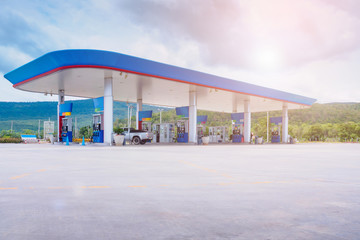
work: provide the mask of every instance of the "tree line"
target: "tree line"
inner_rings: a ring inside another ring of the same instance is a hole
[[[326,141],[355,142],[359,142],[360,138],[360,122],[347,122],[343,123],[317,123],[313,124],[309,123],[289,123],[288,133],[291,137],[296,138],[300,141]],[[252,131],[255,135],[259,136],[266,137],[267,125],[266,126],[267,120],[265,116],[254,121],[252,125]],[[271,134],[271,130],[277,127],[270,123],[269,128],[269,134]]]

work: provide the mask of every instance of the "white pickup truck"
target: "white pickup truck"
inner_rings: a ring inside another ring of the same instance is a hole
[[[140,144],[144,145],[147,142],[152,140],[153,138],[153,133],[142,130],[136,130],[133,128],[124,128],[124,132],[123,133],[125,136],[125,141],[130,141],[134,144],[136,145]]]

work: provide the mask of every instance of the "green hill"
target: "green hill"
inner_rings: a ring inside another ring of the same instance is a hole
[[[304,122],[312,124],[317,123],[341,123],[353,121],[354,122],[360,122],[360,103],[330,103],[328,104],[314,104],[311,108],[300,110],[293,110],[289,111],[289,120],[293,123],[302,123]]]

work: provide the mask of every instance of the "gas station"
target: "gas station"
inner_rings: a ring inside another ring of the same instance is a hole
[[[277,119],[276,123],[281,122],[282,129],[281,142],[288,143],[288,110],[310,107],[317,99],[306,97],[260,86],[179,67],[114,52],[95,50],[62,50],[48,53],[8,73],[3,76],[12,83],[14,88],[25,91],[54,95],[58,95],[58,134],[58,140],[63,142],[65,138],[72,139],[72,124],[70,116],[73,104],[65,103],[66,96],[96,99],[101,99],[104,112],[93,114],[94,142],[103,142],[112,146],[113,120],[113,101],[136,103],[136,127],[152,131],[148,120],[149,116],[141,110],[143,104],[171,107],[176,107],[177,115],[186,116],[175,124],[167,123],[151,126],[155,130],[164,133],[162,137],[163,141],[171,142],[174,127],[178,129],[177,142],[196,143],[200,129],[198,123],[197,109],[202,110],[230,113],[233,121],[233,142],[240,142],[251,143],[251,112],[282,111],[281,121]],[[216,136],[225,137],[227,130],[220,126],[211,128],[210,134],[214,142],[223,141]],[[159,142],[162,136],[158,135]],[[280,141],[277,137],[276,141]]]
[[[71,238],[86,239],[121,238],[130,239],[268,239],[273,238],[286,239],[290,235],[300,239],[357,239],[359,226],[358,216],[359,177],[356,169],[360,168],[358,144],[306,143],[295,145],[278,144],[258,146],[238,143],[251,143],[251,113],[257,112],[282,111],[270,116],[271,143],[288,143],[288,110],[306,108],[315,103],[314,99],[230,79],[112,52],[92,50],[64,50],[49,53],[4,75],[16,89],[38,93],[58,95],[58,124],[59,140],[73,139],[72,104],[64,101],[66,97],[80,97],[93,99],[94,111],[87,117],[92,118],[94,143],[112,144],[113,126],[113,101],[122,101],[136,105],[137,128],[157,133],[153,140],[160,143],[178,142],[178,144],[155,144],[150,147],[85,147],[74,145],[70,148],[48,144],[0,144],[2,157],[0,170],[2,214],[0,229],[0,239],[67,239]],[[178,116],[175,122],[162,121],[151,123],[152,111],[143,111],[142,104],[174,107]],[[210,119],[198,110],[229,113],[233,125],[204,127]],[[232,144],[201,147],[193,145],[206,129],[212,143],[224,142],[232,132]],[[50,125],[45,132],[54,133]]]

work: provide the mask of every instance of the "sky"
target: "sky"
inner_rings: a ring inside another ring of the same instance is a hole
[[[72,0],[57,1],[53,0],[1,0],[0,17],[0,101],[46,101],[57,100],[57,97],[17,90],[2,76],[8,72],[51,51],[66,49],[96,49],[113,51],[200,71],[216,75],[314,98],[320,103],[335,102],[360,102],[360,0],[354,0],[225,0]]]

